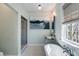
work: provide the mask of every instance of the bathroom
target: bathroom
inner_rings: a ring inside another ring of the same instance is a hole
[[[67,26],[67,24],[71,24],[72,22],[72,24],[78,22],[79,10],[79,3],[39,3],[41,4],[37,3],[17,3],[19,4],[15,3],[14,4],[12,3],[5,3],[7,4],[3,3],[5,4],[0,4],[0,8],[3,8],[1,9],[0,10],[0,12],[2,16],[0,16],[0,23],[1,21],[0,25],[1,29],[0,27],[0,51],[5,57],[5,55],[9,55],[26,56],[79,56],[79,43],[77,42],[79,38],[75,39],[74,41],[70,40],[64,40],[68,37],[69,39],[71,36],[70,34],[70,37],[68,36],[70,32],[66,33],[67,31],[65,30]],[[23,29],[22,25],[23,19],[27,21],[26,22],[24,21],[26,25],[26,27],[25,25],[23,30],[22,27]],[[56,49],[53,48],[57,48],[61,51],[57,50],[57,53],[53,50],[56,50]],[[40,23],[41,23],[41,26],[37,25]],[[78,38],[79,34],[76,35]],[[5,21],[1,20],[4,19]],[[58,53],[60,53],[60,54],[56,54]],[[26,41],[21,41],[24,40]],[[4,17],[5,15],[5,19]],[[24,35],[26,36],[23,36]]]

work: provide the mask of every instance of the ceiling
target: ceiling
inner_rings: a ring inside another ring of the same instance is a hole
[[[52,11],[55,11],[55,8],[56,4],[55,3],[18,3],[20,4],[16,4],[21,7],[22,7],[23,10],[28,13],[28,14],[31,18],[31,19],[35,18],[33,19],[37,18],[40,19],[38,18],[42,19],[42,18],[46,19],[46,17],[48,17]],[[42,7],[42,9],[40,10],[38,10],[38,5],[40,4]]]
[[[39,3],[23,3],[19,4],[23,7],[24,7],[24,9],[28,12],[39,12],[38,7],[39,4],[42,6],[42,10],[39,11],[43,12],[47,12],[50,11],[54,9],[55,5],[54,3],[40,3],[42,4]]]
[[[28,12],[29,16],[33,18],[34,17],[39,17],[37,18],[41,17],[45,17],[49,15],[53,10],[55,10],[56,3],[55,5],[55,3],[19,3],[19,7],[20,5],[23,9],[24,10],[27,12]],[[38,5],[40,4],[42,7],[42,9],[40,10],[38,10]]]

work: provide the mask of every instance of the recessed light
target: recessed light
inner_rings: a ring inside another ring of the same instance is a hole
[[[39,3],[38,8],[39,11],[40,9],[41,11],[42,7]]]

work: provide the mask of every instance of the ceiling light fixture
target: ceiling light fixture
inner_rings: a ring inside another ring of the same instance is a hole
[[[39,3],[38,8],[39,11],[40,9],[41,11],[42,7]]]

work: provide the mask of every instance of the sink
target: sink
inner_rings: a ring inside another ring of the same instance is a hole
[[[49,56],[71,56],[66,52],[64,52],[64,49],[59,46],[55,44],[46,44],[44,47],[46,55]]]
[[[46,39],[55,39],[55,37],[53,36],[46,36]]]

